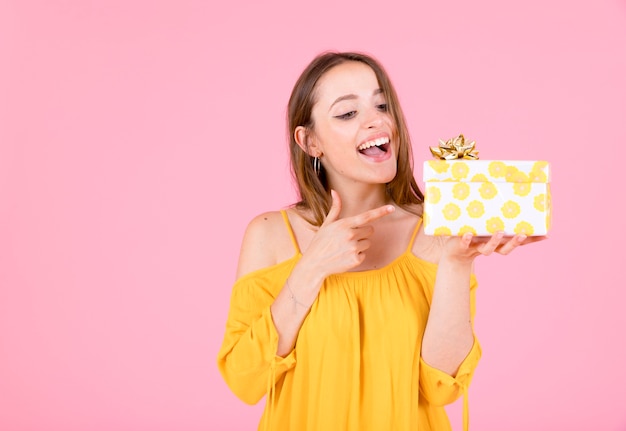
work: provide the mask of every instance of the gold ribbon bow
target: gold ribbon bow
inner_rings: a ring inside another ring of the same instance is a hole
[[[436,157],[443,160],[466,159],[478,160],[478,151],[475,150],[475,140],[467,144],[466,145],[464,136],[462,134],[445,142],[439,139],[439,147],[430,147],[431,154]]]

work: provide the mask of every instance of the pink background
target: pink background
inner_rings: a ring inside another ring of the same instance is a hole
[[[555,217],[550,240],[505,257],[482,258],[476,263],[480,284],[476,328],[485,351],[470,392],[472,430],[626,430],[626,328],[624,268],[625,219],[617,204],[624,199],[624,147],[626,140],[626,4],[623,0],[502,2],[497,0],[418,2],[374,1],[260,2],[153,1],[3,0],[0,4],[0,430],[255,430],[263,403],[251,408],[232,396],[216,370],[215,359],[221,341],[241,238],[247,222],[257,213],[282,207],[294,201],[288,169],[284,120],[286,102],[296,77],[313,56],[326,49],[363,50],[380,58],[397,86],[414,142],[418,180],[422,161],[429,158],[428,146],[461,132],[478,142],[483,159],[546,159],[552,162]],[[449,408],[456,431],[460,429],[460,402]]]

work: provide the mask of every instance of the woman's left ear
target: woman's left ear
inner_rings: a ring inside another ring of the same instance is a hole
[[[312,157],[319,157],[323,154],[318,147],[316,140],[312,137],[309,129],[303,126],[297,126],[294,132],[294,138],[296,142],[305,153]]]

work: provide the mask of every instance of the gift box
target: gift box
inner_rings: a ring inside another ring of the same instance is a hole
[[[550,227],[550,174],[549,163],[545,161],[458,160],[432,160],[424,162],[423,179],[425,183],[424,224],[425,233],[431,235],[462,235],[467,232],[480,236],[489,236],[498,231],[504,231],[506,235],[523,234],[530,236],[545,235]]]

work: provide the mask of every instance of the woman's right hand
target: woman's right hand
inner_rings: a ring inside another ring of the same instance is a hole
[[[277,355],[285,356],[294,348],[301,325],[317,297],[324,280],[329,275],[348,271],[362,263],[365,258],[365,252],[370,246],[370,238],[375,229],[369,224],[391,213],[396,209],[389,204],[351,217],[340,219],[341,201],[337,192],[331,191],[332,203],[327,217],[314,236],[306,250],[288,278],[283,289],[276,299],[271,308],[273,319],[279,336]]]
[[[385,205],[348,218],[338,219],[341,212],[341,200],[337,191],[331,190],[332,204],[327,216],[310,243],[299,264],[308,270],[314,271],[322,277],[320,281],[332,274],[345,272],[361,264],[365,258],[365,252],[370,246],[370,237],[374,231],[371,223],[393,212],[395,208],[391,205]]]

